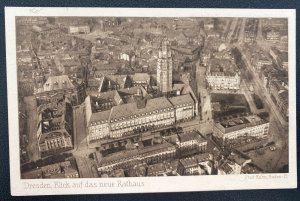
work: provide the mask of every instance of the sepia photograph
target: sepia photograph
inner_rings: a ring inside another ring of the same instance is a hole
[[[193,179],[190,189],[187,185],[183,191],[202,190],[203,182],[221,179],[224,184],[231,178],[238,177],[240,188],[256,188],[256,182],[269,183],[269,187],[261,187],[258,183],[257,188],[272,188],[272,184],[293,187],[296,181],[296,153],[295,92],[290,90],[295,88],[295,48],[291,43],[295,42],[294,23],[290,22],[293,12],[283,12],[282,16],[276,16],[277,11],[264,15],[226,15],[208,10],[199,15],[165,15],[150,16],[151,9],[143,15],[144,10],[136,9],[127,15],[125,8],[111,16],[90,11],[76,15],[78,10],[69,8],[65,13],[62,7],[56,15],[56,8],[38,8],[23,8],[28,15],[17,14],[11,15],[13,33],[7,45],[12,54],[6,63],[12,62],[9,80],[16,90],[10,97],[9,106],[14,104],[14,111],[9,111],[10,129],[10,155],[14,155],[13,173],[15,178],[22,183],[22,192],[42,190],[60,191],[67,195],[70,189],[81,193],[88,188],[100,193],[110,193],[102,188],[117,192],[120,187],[125,193],[138,190],[148,192],[149,184],[158,186],[176,181],[185,185],[188,179]],[[158,191],[179,191],[171,188]],[[186,9],[186,13],[197,13]],[[248,181],[255,185],[247,185]]]

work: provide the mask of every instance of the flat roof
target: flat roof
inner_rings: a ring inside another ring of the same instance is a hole
[[[226,120],[220,121],[222,122],[215,123],[215,126],[224,133],[228,133],[243,129],[247,127],[252,127],[266,123],[268,122],[255,115],[249,115],[247,116],[238,117],[234,118],[230,118]]]

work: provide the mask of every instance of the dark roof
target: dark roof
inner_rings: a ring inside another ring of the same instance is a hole
[[[190,94],[184,94],[186,95],[177,96],[169,98],[169,101],[175,106],[179,106],[185,104],[194,104],[194,100],[192,98]]]
[[[262,173],[264,171],[255,165],[251,163],[249,163],[242,167],[242,171],[247,174],[253,174]]]
[[[181,159],[180,162],[185,168],[188,168],[193,167],[198,165],[198,163],[196,159],[194,158],[188,158],[184,159]]]
[[[211,154],[207,153],[202,153],[204,154],[199,154],[194,156],[195,158],[198,162],[199,164],[201,162],[210,160],[212,158]]]
[[[237,153],[231,153],[233,154],[229,155],[228,159],[235,162],[240,165],[243,165],[246,161],[250,159],[250,158],[243,157],[243,156]]]
[[[210,73],[222,73],[227,76],[231,76],[235,75],[238,71],[238,69],[237,67],[231,60],[227,59],[217,59],[215,58],[210,60]]]
[[[219,170],[221,170],[225,172],[226,174],[230,174],[233,170],[228,163],[229,162],[224,162],[223,164],[219,166]]]
[[[288,52],[282,52],[278,55],[280,59],[282,62],[288,62]]]
[[[256,115],[250,115],[248,116],[242,117],[232,118],[225,120],[220,123],[215,123],[215,126],[223,133],[228,133],[246,128],[247,127],[252,127],[263,124],[268,123]]]

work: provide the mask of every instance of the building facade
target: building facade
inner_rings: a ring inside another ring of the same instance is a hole
[[[47,155],[57,151],[68,150],[73,148],[72,138],[73,134],[73,122],[72,107],[69,103],[65,102],[56,102],[52,103],[41,105],[37,108],[38,112],[38,117],[39,121],[37,123],[37,132],[38,146],[39,150],[42,155],[46,154]]]
[[[161,162],[174,158],[176,155],[176,150],[175,146],[167,142],[137,149],[130,150],[126,150],[120,153],[114,153],[104,157],[99,161],[98,166],[98,171],[102,173],[122,168],[123,169],[133,167],[134,165],[141,164],[152,164]]]
[[[202,153],[206,152],[207,146],[207,140],[200,135],[201,134],[195,131],[191,131],[184,134],[179,134],[178,137],[179,141],[177,144],[178,147],[180,151],[180,154],[183,155],[194,153]]]
[[[68,98],[72,105],[76,105],[81,103],[84,101],[85,97],[85,88],[84,83],[77,83],[76,81],[69,79],[67,75],[63,75],[59,76],[53,76],[49,77],[45,83],[44,82],[43,86],[35,90],[34,94],[39,104],[55,102]]]
[[[238,90],[240,87],[240,77],[237,72],[236,74],[232,76],[230,75],[226,75],[223,73],[211,73],[206,76],[206,78],[208,83],[211,88],[214,89],[218,90],[221,89],[225,89]]]
[[[139,107],[137,103],[132,103],[120,105],[113,107],[110,117],[110,137],[114,138],[118,138],[122,136],[127,135],[133,134],[134,130],[142,130],[154,127],[168,126],[175,123],[175,117],[174,110],[172,104],[168,100],[168,99],[164,97],[159,97],[161,98],[150,99],[146,101],[144,106]]]
[[[104,111],[95,113],[92,114],[89,122],[88,123],[88,128],[87,126],[88,131],[87,142],[89,143],[96,140],[109,137],[110,132],[108,118],[109,118],[110,110],[108,110]]]
[[[222,175],[235,174],[240,174],[241,172],[241,166],[238,164],[232,161],[227,160],[218,167],[218,175]]]
[[[198,103],[194,101],[190,94],[186,94],[170,98],[162,97],[147,100],[140,97],[136,97],[137,101],[129,103],[123,103],[115,105],[102,111],[96,112],[92,110],[90,95],[86,99],[86,121],[88,136],[87,138],[89,143],[93,141],[105,138],[117,138],[134,135],[138,133],[163,127],[172,126],[174,123],[194,118],[197,114],[198,110],[196,109]]]
[[[187,120],[192,118],[196,115],[195,112],[195,105],[194,101],[190,95],[191,94],[185,94],[187,95],[177,96],[169,98],[170,102],[173,104],[175,111],[176,121],[178,121]]]
[[[233,118],[232,118],[222,122],[218,122],[214,123],[214,135],[223,140],[223,142],[226,140],[231,140],[236,139],[240,137],[250,137],[261,138],[265,138],[268,136],[269,130],[269,122],[266,121],[261,119],[261,118],[256,115],[251,115],[243,117]]]
[[[194,158],[185,158],[187,159],[183,159],[179,160],[177,172],[181,175],[198,175],[200,173],[198,163],[196,159]]]
[[[278,41],[279,40],[281,36],[279,31],[273,30],[271,30],[267,32],[266,35],[266,40],[273,41]]]
[[[90,33],[90,27],[87,25],[81,25],[79,26],[70,26],[69,29],[69,33],[72,34],[86,34]]]

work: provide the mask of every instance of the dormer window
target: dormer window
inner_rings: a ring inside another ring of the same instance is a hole
[[[57,81],[53,84],[58,85],[58,82]]]

